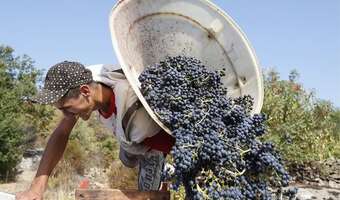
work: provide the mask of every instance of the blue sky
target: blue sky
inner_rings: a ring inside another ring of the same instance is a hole
[[[318,97],[324,99],[332,101],[336,106],[340,107],[340,0],[334,0],[321,1],[317,0],[287,0],[283,1],[261,0],[254,1],[246,0],[214,0],[214,2],[227,12],[238,24],[245,33],[255,49],[262,67],[273,67],[280,73],[282,78],[287,79],[289,71],[296,68],[301,75],[300,82],[307,88],[315,91]],[[116,63],[117,61],[112,47],[108,25],[108,15],[116,0],[103,0],[99,1],[87,0],[60,0],[56,1],[46,0],[23,1],[15,0],[1,1],[0,8],[0,44],[6,44],[12,46],[16,51],[16,55],[27,54],[36,61],[36,66],[43,69],[63,60],[76,60],[85,64],[110,63]]]

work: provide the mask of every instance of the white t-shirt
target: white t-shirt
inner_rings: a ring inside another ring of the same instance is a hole
[[[129,132],[124,134],[124,130],[122,126],[122,120],[125,113],[133,103],[135,103],[138,98],[123,74],[118,72],[113,72],[121,68],[112,65],[97,64],[86,67],[91,70],[94,81],[102,83],[112,88],[115,95],[115,101],[117,114],[112,114],[109,118],[105,118],[99,114],[99,118],[102,123],[114,133],[116,137],[122,148],[123,148],[130,153],[135,154],[143,154],[149,150],[150,148],[140,144],[145,138],[153,136],[158,133],[161,129],[153,119],[151,118],[143,107],[139,108],[131,117],[131,122],[127,128],[125,129]],[[130,142],[126,137],[125,134],[128,134],[130,138]]]

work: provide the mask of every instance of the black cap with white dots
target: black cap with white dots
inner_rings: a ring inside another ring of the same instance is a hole
[[[52,104],[56,102],[64,96],[70,89],[75,88],[83,84],[89,83],[93,81],[92,74],[90,70],[85,68],[81,63],[75,62],[65,61],[52,66],[48,71],[45,80],[43,89],[38,93],[35,97],[31,98],[31,101],[42,104]]]

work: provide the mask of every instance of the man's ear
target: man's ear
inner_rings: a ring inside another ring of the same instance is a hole
[[[86,96],[84,97],[88,97],[90,95],[91,91],[90,86],[86,84],[82,85],[81,85],[79,89],[81,95]]]

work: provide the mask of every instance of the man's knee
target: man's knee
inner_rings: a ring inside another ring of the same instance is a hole
[[[164,164],[165,158],[162,152],[155,151],[147,153],[142,159],[141,157],[140,162],[139,171],[138,186],[139,190],[145,191],[154,190],[159,190],[161,181],[161,176]]]

